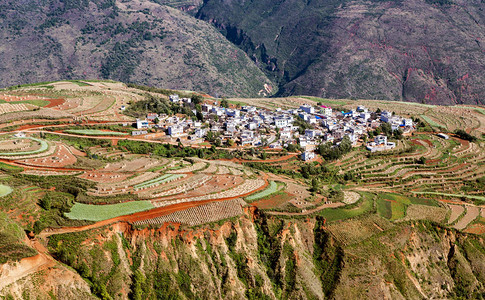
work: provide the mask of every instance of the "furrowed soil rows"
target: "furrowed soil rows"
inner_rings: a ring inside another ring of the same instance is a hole
[[[462,215],[465,210],[465,208],[464,206],[456,205],[447,205],[450,207],[451,211],[451,213],[449,219],[448,224],[451,224],[455,222],[458,218],[458,217]]]
[[[478,217],[480,213],[480,209],[479,207],[471,206],[467,206],[466,209],[467,209],[466,213],[453,227],[456,229],[461,230],[465,229],[468,225]]]

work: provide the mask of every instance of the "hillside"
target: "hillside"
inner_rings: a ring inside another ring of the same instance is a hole
[[[211,26],[174,8],[146,1],[73,0],[31,1],[13,1],[0,0],[0,37],[3,41],[0,47],[0,86],[4,87],[12,85],[64,79],[111,79],[175,89],[196,90],[218,95],[241,96],[256,95],[263,89],[265,84],[273,85],[243,52],[229,42]]]
[[[485,88],[485,52],[483,46],[485,35],[485,5],[483,1],[448,0],[444,1],[427,0],[379,1],[344,0],[316,1],[286,0],[277,2],[268,0],[246,2],[239,1],[207,0],[196,16],[213,24],[231,41],[245,51],[270,78],[279,83],[280,88],[279,95],[311,95],[336,98],[377,99],[400,100],[446,105],[459,103],[484,104]]]
[[[195,106],[213,105],[215,99],[185,92],[161,89],[106,80],[71,80],[12,87],[0,91],[0,299],[360,299],[481,299],[485,293],[485,109],[469,105],[446,106],[379,100],[324,99],[313,97],[255,98],[230,98],[220,102],[245,119],[260,113],[269,119],[273,112],[278,116],[306,104],[312,107],[332,106],[336,112],[325,119],[348,124],[355,121],[351,115],[339,119],[342,111],[354,110],[357,105],[374,115],[369,123],[379,126],[365,133],[354,146],[344,136],[337,147],[318,139],[310,140],[319,143],[314,160],[304,161],[296,143],[281,150],[262,145],[242,145],[218,139],[223,134],[211,131],[231,119],[215,113],[202,115]],[[392,111],[395,118],[412,118],[417,126],[392,133],[386,123],[378,123],[383,111]],[[365,141],[385,133],[396,147],[371,153]],[[269,139],[277,130],[265,125],[253,132],[242,126],[236,130],[257,135],[264,132]],[[145,115],[161,117],[143,129],[135,128],[136,119]],[[166,132],[187,121],[194,127],[176,135]],[[295,133],[318,130],[297,119]],[[200,127],[192,123],[193,107],[204,122]],[[202,138],[193,138],[199,129],[210,129],[210,133]],[[174,92],[184,98],[180,104],[168,100]],[[254,107],[253,113],[237,109],[245,104]]]
[[[485,248],[481,239],[444,229],[434,224],[415,222],[394,225],[379,217],[364,217],[338,223],[338,227],[348,229],[359,224],[361,230],[335,237],[337,233],[345,231],[325,227],[321,218],[302,220],[283,220],[265,215],[258,211],[246,210],[245,215],[225,222],[193,228],[171,224],[156,229],[135,228],[123,223],[82,232],[66,233],[50,237],[48,245],[52,255],[75,270],[91,284],[93,294],[104,299],[307,299],[344,299],[365,298],[408,299],[477,297],[483,292]],[[17,297],[21,294],[32,298],[45,295],[46,287],[56,280],[50,273],[37,275],[44,279],[40,289],[22,290],[21,282],[4,289],[3,293]],[[71,295],[76,299],[86,299],[85,288],[65,273],[62,287],[53,286],[49,294],[61,296]],[[32,278],[28,278],[22,286],[31,287]],[[353,243],[346,243],[342,238],[354,238]]]

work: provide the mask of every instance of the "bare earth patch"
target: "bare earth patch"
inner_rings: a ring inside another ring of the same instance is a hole
[[[462,230],[466,228],[468,224],[472,223],[471,222],[477,218],[480,213],[480,208],[473,206],[467,206],[467,211],[465,215],[465,216],[458,221],[456,225],[453,226],[455,229]]]
[[[456,221],[460,215],[464,212],[465,208],[463,206],[457,205],[447,205],[449,206],[451,210],[451,214],[449,219],[448,224],[450,224]]]
[[[344,197],[343,202],[346,204],[352,204],[356,202],[360,199],[360,194],[356,193],[357,192],[348,191],[344,191]]]

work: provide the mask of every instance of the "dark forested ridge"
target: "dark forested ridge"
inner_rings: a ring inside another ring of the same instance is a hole
[[[478,0],[473,1],[453,0],[350,1],[340,0],[314,1],[290,0],[237,1],[207,0],[199,11],[197,17],[212,23],[230,40],[248,53],[261,69],[280,85],[279,95],[307,94],[328,97],[402,100],[438,104],[451,104],[460,103],[483,104],[485,92],[485,52],[482,41],[485,37],[484,14],[485,2]]]

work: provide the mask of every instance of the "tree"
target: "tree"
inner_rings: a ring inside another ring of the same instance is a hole
[[[390,124],[388,123],[384,123],[380,126],[380,130],[383,131],[381,132],[387,136],[391,136],[392,134],[392,128]]]
[[[319,184],[317,179],[315,178],[313,178],[311,182],[311,191],[313,192],[317,192],[319,189]]]
[[[229,103],[227,99],[223,98],[221,102],[221,107],[227,108],[229,107]]]
[[[201,111],[197,111],[196,114],[196,116],[197,120],[202,121],[204,120],[204,117]]]
[[[351,151],[352,149],[352,142],[351,142],[349,137],[345,135],[341,142],[339,146],[340,150],[341,150],[342,154],[345,154]]]
[[[394,131],[393,134],[393,135],[396,139],[401,140],[403,137],[403,131],[400,129],[398,129]]]
[[[200,95],[196,94],[192,94],[191,98],[191,102],[196,105],[202,103],[203,101],[203,97]]]
[[[228,139],[227,142],[228,146],[232,147],[235,143],[235,141],[231,139]]]
[[[51,209],[52,201],[51,197],[50,197],[49,193],[47,193],[40,199],[39,204],[40,206],[46,210],[50,210]]]
[[[460,138],[464,140],[466,140],[472,142],[476,141],[476,137],[471,135],[465,131],[461,129],[456,129],[454,133]]]

